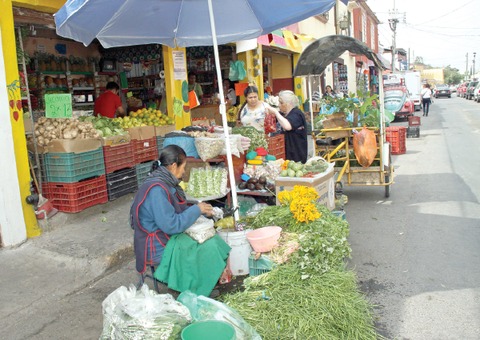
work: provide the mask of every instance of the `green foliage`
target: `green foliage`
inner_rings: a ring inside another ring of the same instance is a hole
[[[445,84],[459,84],[464,78],[464,76],[460,73],[458,69],[448,66],[444,68],[444,80]]]

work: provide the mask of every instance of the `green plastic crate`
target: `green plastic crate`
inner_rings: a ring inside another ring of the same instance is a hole
[[[44,163],[47,174],[47,178],[48,182],[56,182],[71,183],[80,181],[80,180],[105,174],[105,169],[103,151],[102,147],[98,149],[81,153],[47,153],[44,158]]]
[[[135,167],[136,172],[137,182],[138,187],[140,187],[143,182],[148,175],[152,167],[152,163],[155,161],[148,161],[150,162],[146,162],[138,164]]]
[[[268,256],[264,255],[261,255],[256,261],[254,255],[250,255],[249,260],[249,275],[252,276],[257,276],[267,272],[271,271],[275,264]]]

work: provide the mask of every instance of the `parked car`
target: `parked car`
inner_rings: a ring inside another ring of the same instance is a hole
[[[447,85],[437,85],[435,90],[434,97],[437,98],[442,97],[446,97],[451,98],[451,91],[449,86]]]
[[[414,103],[411,99],[409,95],[408,91],[406,87],[402,85],[396,85],[394,86],[386,86],[384,89],[384,105],[385,109],[395,114],[395,119],[406,118],[414,114]]]
[[[478,83],[478,81],[473,81],[469,82],[466,88],[465,97],[465,98],[469,100],[473,99],[473,92]]]
[[[461,98],[463,98],[465,95],[466,87],[468,83],[469,82],[464,82],[460,84],[457,88],[457,96]]]
[[[451,85],[450,88],[451,93],[455,93],[457,90],[457,86],[459,85]]]
[[[473,100],[477,102],[480,102],[480,81],[475,88],[473,92]]]

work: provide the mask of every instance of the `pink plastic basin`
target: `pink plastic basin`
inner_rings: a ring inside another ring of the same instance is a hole
[[[268,252],[272,250],[278,243],[278,239],[279,239],[282,228],[277,226],[267,226],[251,231],[247,233],[247,239],[255,252]]]

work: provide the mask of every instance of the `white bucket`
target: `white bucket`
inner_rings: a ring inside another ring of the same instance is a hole
[[[249,275],[249,257],[252,250],[250,244],[247,239],[246,235],[249,230],[240,231],[236,231],[232,229],[221,229],[217,231],[217,232],[222,239],[232,248],[229,255],[229,263],[230,269],[233,275]]]

